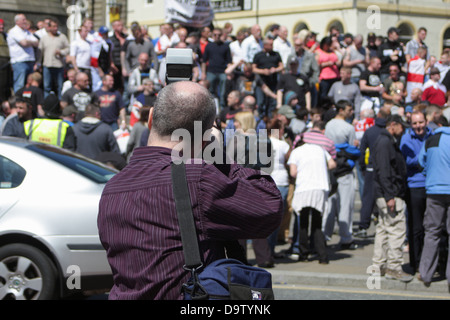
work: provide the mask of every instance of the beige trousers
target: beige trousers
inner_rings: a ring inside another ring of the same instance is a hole
[[[403,258],[402,246],[405,240],[406,234],[405,201],[400,198],[395,198],[395,213],[388,212],[387,204],[384,198],[377,198],[376,203],[379,214],[379,221],[376,227],[375,241],[374,244],[373,265],[380,268],[384,265],[387,269],[396,270],[402,270]]]

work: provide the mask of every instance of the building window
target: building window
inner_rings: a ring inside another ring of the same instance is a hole
[[[326,31],[326,34],[329,35],[331,28],[337,28],[337,29],[341,35],[345,32],[343,24],[338,20],[332,20],[328,25],[328,27]]]
[[[309,30],[309,28],[307,24],[303,22],[301,22],[297,24],[294,29],[294,33],[298,33],[303,30]]]
[[[402,22],[398,27],[399,31],[400,29],[399,40],[400,42],[406,45],[407,42],[413,39],[414,35],[414,27],[410,24],[406,22]]]
[[[444,34],[443,39],[443,49],[450,48],[450,27],[449,27],[445,30]]]

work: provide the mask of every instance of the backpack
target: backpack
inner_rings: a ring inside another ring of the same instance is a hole
[[[178,164],[172,163],[171,167],[172,173],[173,189],[183,245],[183,249],[185,261],[184,269],[191,271],[191,277],[181,288],[185,300],[274,300],[271,274],[266,270],[248,265],[243,262],[236,259],[228,258],[217,260],[207,266],[203,266],[200,255],[191,205],[189,192],[186,179],[184,163]],[[241,248],[237,241],[233,241],[234,249]]]
[[[357,147],[349,145],[347,142],[342,144],[335,144],[337,155],[336,161],[337,165],[336,169],[334,169],[334,173],[336,177],[340,177],[352,172],[352,171],[356,164],[356,161],[360,158],[361,152]]]

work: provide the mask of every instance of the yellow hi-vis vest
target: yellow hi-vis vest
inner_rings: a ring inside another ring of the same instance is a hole
[[[29,140],[49,144],[58,146],[62,147],[67,131],[67,129],[70,125],[66,122],[60,119],[41,119],[37,118],[24,122],[24,129],[27,136]]]

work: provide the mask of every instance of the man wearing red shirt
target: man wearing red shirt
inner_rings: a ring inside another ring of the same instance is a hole
[[[437,105],[441,107],[446,103],[446,93],[447,91],[445,86],[439,83],[440,77],[440,71],[436,68],[432,68],[430,71],[430,79],[424,84],[422,98],[423,101],[427,101],[431,104]]]

